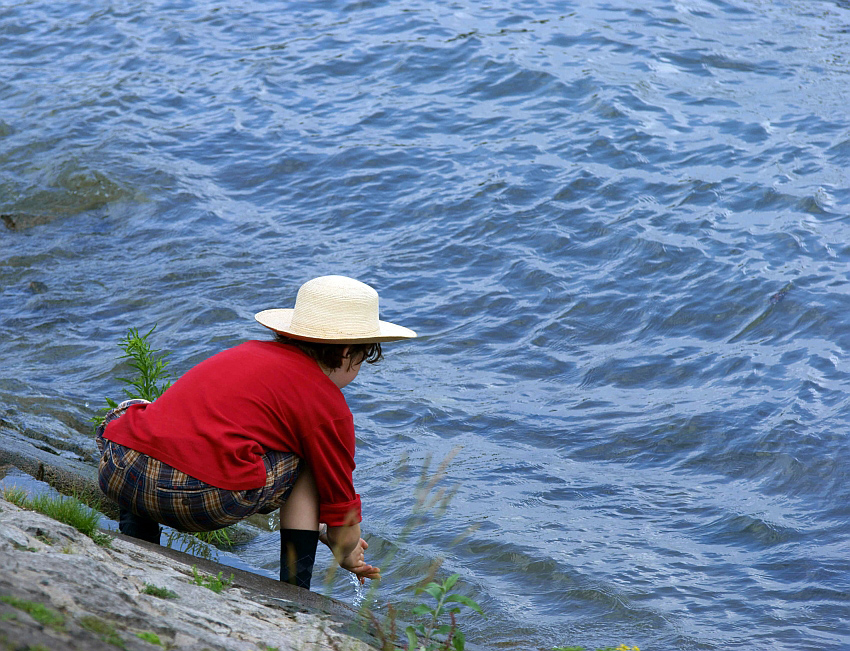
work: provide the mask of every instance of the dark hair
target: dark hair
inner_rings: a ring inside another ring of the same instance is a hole
[[[349,367],[364,362],[373,364],[383,359],[381,343],[368,343],[338,344],[311,342],[291,338],[279,333],[275,333],[275,340],[280,343],[292,345],[331,370],[342,367],[344,360],[348,359]],[[348,357],[343,357],[343,352],[346,347],[349,348]]]

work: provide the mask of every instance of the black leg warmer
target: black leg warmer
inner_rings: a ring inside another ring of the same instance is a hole
[[[119,531],[126,535],[160,545],[160,538],[161,532],[159,524],[155,521],[145,517],[136,515],[124,508],[120,508],[119,513]]]
[[[280,580],[306,589],[310,588],[313,568],[319,537],[319,531],[290,529],[281,529],[281,547]]]

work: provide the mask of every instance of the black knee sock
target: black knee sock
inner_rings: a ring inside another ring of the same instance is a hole
[[[143,516],[139,516],[124,508],[120,508],[119,513],[119,531],[126,535],[157,544],[160,544],[160,537],[161,533],[159,523]]]
[[[280,580],[306,589],[310,588],[313,568],[319,536],[319,532],[314,530],[281,529],[281,547]]]

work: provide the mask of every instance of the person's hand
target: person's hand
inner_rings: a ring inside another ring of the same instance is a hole
[[[374,580],[380,579],[380,568],[375,567],[366,563],[364,559],[364,552],[368,547],[368,543],[361,538],[356,548],[345,558],[340,563],[341,567],[355,574],[358,578],[361,584],[364,584],[366,578]]]

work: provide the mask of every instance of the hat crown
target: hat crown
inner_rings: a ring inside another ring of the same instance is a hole
[[[316,278],[303,284],[297,293],[295,305],[292,316],[292,329],[304,336],[318,338],[331,338],[340,331],[345,332],[352,338],[364,338],[380,334],[379,312],[379,298],[377,292],[369,285],[348,277],[331,275]]]
[[[294,308],[276,308],[264,310],[254,315],[255,319],[261,324],[284,336],[308,341],[345,344],[354,343],[376,343],[414,338],[418,335],[412,330],[403,326],[379,320],[379,302],[377,292],[370,286],[354,279],[342,276],[323,276],[304,283],[298,291]]]

